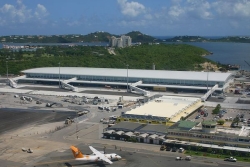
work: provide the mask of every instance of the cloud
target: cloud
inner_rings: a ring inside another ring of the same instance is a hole
[[[29,9],[23,4],[21,0],[18,0],[16,6],[9,4],[5,4],[1,7],[0,8],[0,18],[1,22],[0,25],[5,26],[19,26],[20,24],[31,23],[29,22],[34,22],[38,19],[43,19],[49,14],[47,10],[43,5],[39,4],[37,6],[35,10]],[[41,21],[41,20],[38,22],[43,23],[44,23],[45,20]]]
[[[249,18],[250,16],[250,1],[248,0],[230,0],[226,1],[220,0],[218,1],[213,3],[212,6],[213,6],[220,17],[237,18],[243,17],[244,18]]]
[[[178,5],[174,6],[171,6],[168,13],[169,15],[174,17],[178,17],[182,14],[185,13],[185,10]]]
[[[126,16],[133,17],[135,17],[142,13],[145,13],[146,10],[144,5],[141,4],[137,2],[131,1],[133,2],[127,2],[127,0],[117,0],[118,3],[121,9],[121,13]]]
[[[35,13],[34,13],[37,18],[43,18],[49,14],[47,10],[43,5],[39,4],[38,4],[36,9]]]
[[[188,3],[185,9],[187,13],[188,14],[192,16],[194,18],[207,19],[211,19],[213,15],[212,16],[211,6],[209,2],[208,1],[200,0],[188,0],[187,3]]]

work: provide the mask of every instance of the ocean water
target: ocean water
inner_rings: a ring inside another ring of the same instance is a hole
[[[250,70],[250,66],[247,64],[249,64],[250,64],[250,43],[235,43],[217,42],[190,42],[186,44],[188,44],[200,47],[205,49],[214,54],[205,57],[216,62],[219,62],[223,64],[235,64],[240,65],[240,69],[245,70]],[[249,62],[247,63],[245,61]]]
[[[250,65],[250,43],[236,43],[216,42],[183,42],[183,43],[203,48],[214,54],[205,57],[216,62],[219,62],[223,64],[235,64],[240,65],[240,69],[245,70],[249,70],[250,72],[250,66],[244,61],[247,61]],[[104,42],[100,43],[70,43],[68,44],[73,44],[87,46],[107,46],[108,43]],[[49,44],[37,43],[17,43],[19,44],[14,43],[10,43],[8,45],[59,45],[65,45],[65,43],[61,44],[47,43]],[[2,42],[0,43],[0,50],[3,46]]]

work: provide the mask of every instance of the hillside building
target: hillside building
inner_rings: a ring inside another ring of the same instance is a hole
[[[112,36],[109,41],[109,46],[112,47],[116,47],[121,48],[131,46],[132,42],[132,38],[131,38],[128,36],[123,35],[119,38],[115,38],[117,37]]]

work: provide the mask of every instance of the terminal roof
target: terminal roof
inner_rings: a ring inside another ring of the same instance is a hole
[[[189,80],[198,80],[207,81],[207,79],[210,81],[219,81],[223,82],[223,81],[227,80],[231,73],[209,72],[210,73],[206,72],[184,71],[178,71],[156,70],[152,70],[132,69],[128,69],[128,76],[131,78],[139,78],[143,79],[144,78],[165,79]],[[127,69],[104,68],[98,68],[76,67],[60,67],[60,74],[63,75],[75,75],[79,76],[83,75],[94,76],[101,76],[122,77],[127,77]],[[30,73],[51,74],[58,74],[59,72],[59,67],[46,67],[42,68],[38,68],[30,69],[22,71],[24,73]]]

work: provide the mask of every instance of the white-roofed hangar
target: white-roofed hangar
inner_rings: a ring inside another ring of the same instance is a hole
[[[14,80],[18,80],[18,82],[46,83],[56,84],[60,81],[62,86],[70,87],[74,90],[75,86],[102,86],[108,85],[112,87],[127,88],[127,82],[130,89],[142,88],[142,89],[163,91],[167,89],[172,89],[193,90],[197,91],[198,90],[206,92],[208,87],[212,87],[218,84],[217,91],[223,91],[224,87],[226,83],[231,77],[231,73],[209,72],[180,71],[152,70],[128,69],[100,68],[74,67],[45,67],[43,68],[38,68],[30,69],[22,71],[23,75],[22,77],[14,78]]]

